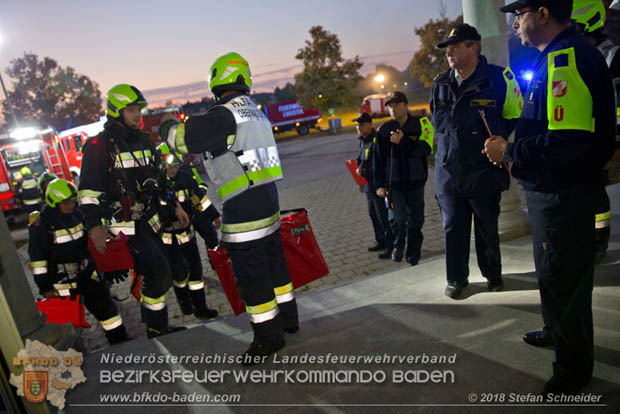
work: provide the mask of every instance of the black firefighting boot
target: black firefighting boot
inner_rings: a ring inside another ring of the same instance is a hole
[[[186,327],[173,327],[168,325],[168,316],[167,307],[164,307],[163,309],[155,311],[150,309],[144,309],[144,313],[147,330],[147,336],[149,339],[186,329]]]
[[[215,318],[218,314],[217,310],[209,308],[206,303],[206,297],[205,292],[203,288],[196,290],[189,290],[194,309],[194,314],[196,318],[202,319],[206,319]]]
[[[131,339],[127,334],[126,329],[124,325],[121,325],[111,330],[104,331],[109,344],[112,345],[127,341]]]
[[[194,312],[194,308],[192,305],[192,299],[190,296],[190,292],[187,286],[181,287],[174,286],[174,289],[176,296],[178,302],[182,312],[185,315],[190,315]]]

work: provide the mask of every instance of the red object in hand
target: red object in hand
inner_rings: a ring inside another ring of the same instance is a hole
[[[356,170],[358,167],[356,160],[347,160],[345,163],[351,174],[353,178],[358,186],[361,185],[368,184],[368,181],[363,177],[357,174]]]
[[[305,209],[281,211],[281,230],[280,234],[291,279],[294,289],[303,286],[328,274],[329,270],[318,245],[308,219],[307,213]],[[225,249],[218,247],[214,249],[208,249],[209,258],[221,282],[232,309],[237,316],[245,311],[245,306],[239,295],[235,282],[230,257]]]
[[[68,297],[51,297],[47,299],[36,302],[37,309],[46,315],[46,322],[49,323],[61,324],[70,323],[76,328],[90,328],[91,326],[87,321],[86,323],[84,305],[80,301],[80,295]]]
[[[135,262],[127,244],[127,236],[121,232],[117,239],[109,240],[106,244],[107,248],[105,253],[101,254],[95,247],[91,237],[88,238],[88,247],[96,266],[98,272],[108,272],[133,269],[135,265]]]

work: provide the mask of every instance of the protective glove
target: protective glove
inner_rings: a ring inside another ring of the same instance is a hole
[[[106,272],[104,275],[107,280],[111,283],[115,284],[120,283],[127,279],[128,275],[128,271],[126,270],[117,270],[119,271]]]
[[[93,241],[93,243],[96,249],[100,254],[104,254],[107,249],[106,241],[107,237],[106,230],[102,225],[94,226],[90,231],[90,235]]]

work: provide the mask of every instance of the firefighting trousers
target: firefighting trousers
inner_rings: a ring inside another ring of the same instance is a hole
[[[135,261],[135,272],[142,275],[142,307],[143,319],[147,326],[147,333],[152,332],[158,334],[168,332],[168,319],[166,307],[166,295],[172,284],[172,276],[167,253],[160,237],[156,235],[146,220],[142,219],[136,222],[136,235],[129,237],[128,243]]]
[[[201,259],[196,239],[194,236],[189,242],[180,244],[174,239],[172,244],[166,245],[172,271],[174,290],[182,310],[187,314],[192,312],[185,312],[185,309],[191,309],[191,302],[195,308],[200,309],[206,307],[206,302]]]
[[[279,230],[247,248],[228,244],[227,248],[231,259],[236,284],[240,295],[246,305],[246,311],[249,317],[254,333],[254,342],[262,344],[276,344],[282,342],[284,334],[283,328],[292,329],[298,327],[298,314],[297,307],[287,263],[284,257],[284,251],[281,240]]]
[[[600,185],[596,190],[595,201],[595,228],[596,250],[596,254],[602,256],[606,254],[608,247],[610,235],[610,231],[611,209],[610,200],[604,185]]]
[[[498,223],[501,194],[497,193],[486,196],[469,198],[440,195],[436,196],[441,211],[445,241],[446,273],[448,284],[461,285],[468,279],[472,215],[474,222],[475,244],[478,265],[483,276],[490,281],[496,281],[501,279],[501,264],[500,243],[498,231]]]
[[[592,298],[595,242],[594,227],[594,191],[583,183],[557,193],[525,192],[531,224],[535,264],[539,285],[544,323],[551,331],[555,344],[556,359],[553,365],[553,373],[565,379],[578,383],[586,382],[591,378],[593,367],[593,337]]]
[[[111,297],[108,287],[97,278],[94,280],[92,276],[95,269],[93,264],[85,270],[80,272],[77,277],[77,292],[84,300],[84,305],[89,312],[100,322],[108,321],[117,316],[120,318],[117,307]]]

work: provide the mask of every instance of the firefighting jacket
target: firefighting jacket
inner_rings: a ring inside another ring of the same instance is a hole
[[[268,120],[247,95],[237,93],[222,100],[204,115],[192,117],[184,124],[178,124],[172,120],[166,121],[160,128],[160,136],[166,137],[169,143],[181,153],[205,153],[207,173],[216,186],[218,193],[223,200],[221,245],[258,242],[279,229],[279,205],[277,188],[274,181],[282,177],[281,168],[274,137]],[[235,171],[230,171],[229,167],[235,163],[239,166]],[[230,181],[235,175],[237,179]]]
[[[407,122],[401,127],[397,120],[389,121],[381,125],[377,132],[376,143],[373,147],[373,172],[375,185],[379,187],[404,190],[425,184],[428,176],[428,167],[426,158],[431,152],[432,148],[422,134],[422,123],[424,119],[408,114]],[[399,144],[395,144],[390,141],[391,132],[399,129],[403,130],[404,135]],[[429,140],[432,144],[432,135]]]
[[[147,134],[127,128],[111,118],[104,126],[104,130],[100,134],[86,142],[83,149],[83,156],[78,195],[80,205],[88,230],[103,223],[114,236],[122,231],[126,235],[135,235],[135,220],[146,219],[156,232],[161,228],[156,210],[158,193],[165,184],[163,173],[159,168],[160,163],[159,154]]]
[[[490,130],[495,135],[507,137],[512,133],[520,114],[523,101],[518,84],[512,71],[495,65],[489,64],[484,56],[480,56],[478,65],[474,72],[459,86],[455,78],[455,70],[451,69],[437,76],[432,84],[430,103],[433,124],[437,138],[437,149],[435,155],[435,190],[437,194],[464,197],[474,197],[504,191],[509,187],[509,176],[506,170],[492,164],[482,152],[485,142],[489,137],[479,111],[483,111]]]
[[[613,89],[608,69],[602,54],[572,28],[568,28],[555,37],[536,60],[535,73],[525,96],[524,108],[517,126],[514,144],[508,144],[506,153],[514,162],[512,172],[526,190],[545,192],[555,192],[572,186],[576,183],[596,183],[599,179],[601,169],[614,153],[616,118],[615,120]]]
[[[41,202],[41,193],[38,187],[38,183],[36,179],[30,174],[25,174],[19,184],[19,193],[25,205],[36,205]]]
[[[220,215],[207,196],[205,191],[199,187],[194,177],[181,169],[177,173],[174,178],[168,177],[169,188],[174,192],[175,197],[193,222],[195,215],[203,213],[207,215],[210,221],[215,220]],[[160,214],[163,226],[163,230],[160,236],[165,244],[172,244],[175,237],[178,244],[183,244],[189,242],[194,236],[193,224],[183,228],[175,215],[173,206],[165,200],[159,200],[162,206],[165,202],[168,207],[165,212]]]
[[[375,193],[377,188],[374,184],[374,179],[372,171],[372,163],[373,147],[376,140],[376,130],[373,128],[370,134],[366,137],[362,136],[358,137],[359,141],[359,153],[356,161],[360,170],[361,175],[368,181],[368,184],[363,186],[366,193]]]
[[[87,276],[96,275],[93,261],[88,250],[88,236],[82,216],[76,208],[72,214],[63,214],[56,208],[52,208],[46,205],[39,216],[29,227],[29,244],[28,248],[30,259],[29,265],[41,294],[55,289],[62,295],[67,295],[69,290],[75,287],[76,279],[81,272],[87,272]]]

